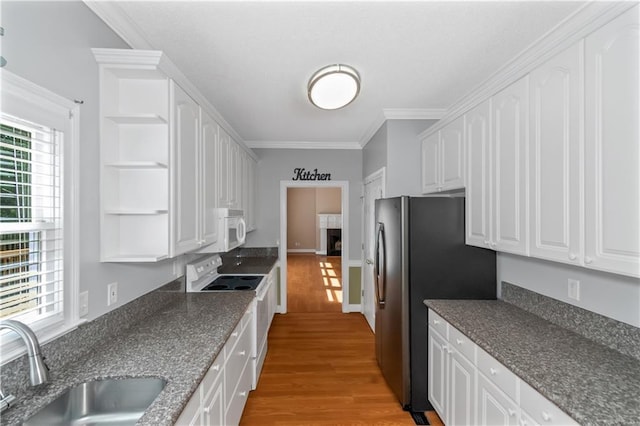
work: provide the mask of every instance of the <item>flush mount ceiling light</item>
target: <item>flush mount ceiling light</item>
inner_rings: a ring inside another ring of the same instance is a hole
[[[319,108],[327,110],[333,110],[341,108],[351,103],[357,96],[360,90],[360,77],[357,71],[352,67],[342,64],[328,65],[313,74],[308,83],[308,97],[312,104]]]

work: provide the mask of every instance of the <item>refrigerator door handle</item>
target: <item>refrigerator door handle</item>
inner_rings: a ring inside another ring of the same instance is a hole
[[[374,274],[376,290],[375,292],[377,304],[380,308],[384,308],[386,295],[386,254],[385,239],[384,224],[379,221],[378,226],[375,248],[375,257]]]

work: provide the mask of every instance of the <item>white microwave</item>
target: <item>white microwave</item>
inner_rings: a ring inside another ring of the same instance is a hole
[[[244,244],[246,236],[246,223],[245,225],[243,210],[224,208],[217,208],[216,212],[218,227],[217,242],[198,250],[199,253],[221,253],[229,251]]]

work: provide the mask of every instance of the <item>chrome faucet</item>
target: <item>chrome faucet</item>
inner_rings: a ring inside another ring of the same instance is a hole
[[[23,323],[15,320],[2,320],[0,323],[0,331],[5,328],[13,331],[22,339],[26,346],[30,370],[30,382],[33,387],[41,384],[47,383],[49,379],[48,368],[44,362],[40,347],[37,338],[31,329]],[[0,387],[0,411],[4,411],[15,398],[11,395],[5,395]]]

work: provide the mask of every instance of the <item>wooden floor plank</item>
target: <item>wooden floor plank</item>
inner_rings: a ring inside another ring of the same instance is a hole
[[[250,393],[240,424],[245,426],[334,425],[415,425],[410,414],[404,411],[387,385],[378,367],[375,355],[375,338],[363,316],[357,313],[342,314],[340,302],[330,302],[327,298],[324,276],[320,268],[327,269],[326,256],[288,256],[290,281],[295,276],[295,282],[289,281],[288,307],[296,309],[285,315],[276,315],[268,337],[268,352],[257,389]],[[441,424],[434,413],[429,413],[433,425]],[[331,267],[340,272],[340,266],[331,257]],[[292,257],[297,261],[291,262]]]

